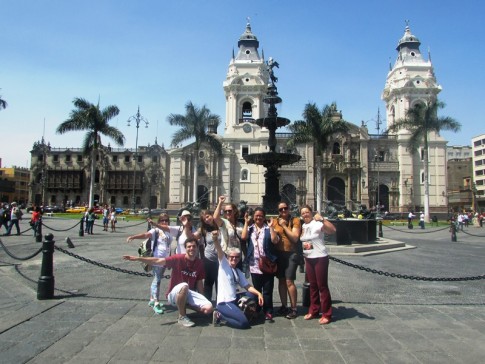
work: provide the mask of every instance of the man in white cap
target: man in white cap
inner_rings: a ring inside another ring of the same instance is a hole
[[[16,202],[12,202],[11,205],[10,221],[7,233],[4,235],[11,235],[12,227],[15,225],[17,231],[16,235],[20,235],[19,220],[22,216],[23,215],[19,207],[18,207]]]

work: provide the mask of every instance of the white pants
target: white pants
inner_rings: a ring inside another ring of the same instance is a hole
[[[189,289],[187,295],[187,300],[186,302],[188,306],[196,311],[200,311],[201,307],[209,305],[212,306],[211,302],[207,299],[204,295],[197,292]],[[170,305],[177,306],[177,295],[181,290],[183,288],[189,285],[184,282],[178,284],[171,290],[167,296],[167,300]]]

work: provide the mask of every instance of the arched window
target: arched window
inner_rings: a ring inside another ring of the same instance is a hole
[[[240,181],[243,182],[249,182],[250,180],[250,173],[248,169],[242,169],[241,172],[241,176]]]
[[[341,150],[340,143],[336,142],[333,145],[332,154],[341,154]]]
[[[252,113],[252,104],[249,102],[247,101],[243,103],[242,108],[242,118],[244,122],[247,119],[251,119],[253,118]]]

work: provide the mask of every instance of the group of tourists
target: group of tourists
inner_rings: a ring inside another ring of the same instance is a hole
[[[333,234],[336,230],[333,224],[307,206],[301,208],[299,217],[291,216],[287,202],[278,203],[278,216],[267,218],[264,209],[259,207],[250,212],[246,212],[240,221],[237,206],[226,202],[225,196],[220,196],[215,211],[203,210],[200,214],[200,226],[196,229],[190,212],[185,210],[179,215],[180,226],[170,225],[170,217],[165,213],[160,214],[157,221],[147,219],[151,227],[149,231],[127,237],[127,243],[137,239],[150,239],[153,256],[122,256],[127,261],[139,261],[152,267],[153,279],[151,286],[149,304],[158,315],[164,313],[164,307],[160,300],[160,285],[165,269],[172,269],[166,296],[168,303],[178,308],[178,323],[189,328],[195,324],[187,315],[187,308],[212,316],[214,326],[224,325],[241,329],[249,328],[252,317],[259,315],[269,322],[273,322],[275,316],[281,316],[291,320],[298,317],[297,302],[298,292],[295,284],[297,267],[304,261],[310,294],[310,306],[303,319],[309,320],[318,318],[319,324],[329,324],[332,318],[331,295],[328,286],[328,272],[329,260],[324,241],[324,234]],[[276,311],[273,306],[274,277],[278,278],[278,289],[281,305]],[[176,243],[175,253],[171,251],[172,238]]]

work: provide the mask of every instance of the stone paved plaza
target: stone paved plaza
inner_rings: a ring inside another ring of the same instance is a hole
[[[87,263],[56,250],[54,256],[55,298],[51,300],[37,300],[37,281],[39,277],[42,253],[27,261],[12,259],[0,247],[0,363],[11,363],[300,363],[483,363],[485,353],[485,280],[443,282],[402,279],[371,273],[334,262],[330,263],[330,282],[334,311],[333,323],[320,327],[317,320],[303,321],[304,308],[300,304],[298,318],[294,320],[276,317],[274,323],[256,322],[251,329],[243,331],[224,327],[213,327],[210,318],[194,313],[188,314],[197,324],[191,329],[176,324],[177,314],[169,305],[165,314],[157,315],[147,306],[151,278],[122,273]],[[458,233],[458,242],[452,242],[447,229],[433,227],[409,230],[404,227],[383,227],[384,237],[410,244],[414,249],[364,256],[334,256],[345,261],[380,271],[412,276],[435,277],[462,277],[485,275],[485,229],[470,227],[463,233]],[[141,272],[140,264],[121,261],[122,254],[136,254],[137,243],[127,244],[126,237],[131,234],[146,231],[146,223],[120,220],[117,233],[103,232],[101,226],[95,226],[95,234],[79,237],[76,221],[53,217],[44,219],[44,233],[53,232],[56,245],[78,255],[111,266]],[[15,256],[26,257],[41,248],[28,231],[19,236],[1,237],[2,241]],[[298,273],[297,284],[300,293],[304,275]],[[74,244],[75,249],[68,249],[65,240],[68,236]],[[21,226],[23,231],[28,229],[27,215]],[[275,288],[275,307],[279,307],[279,298]]]

